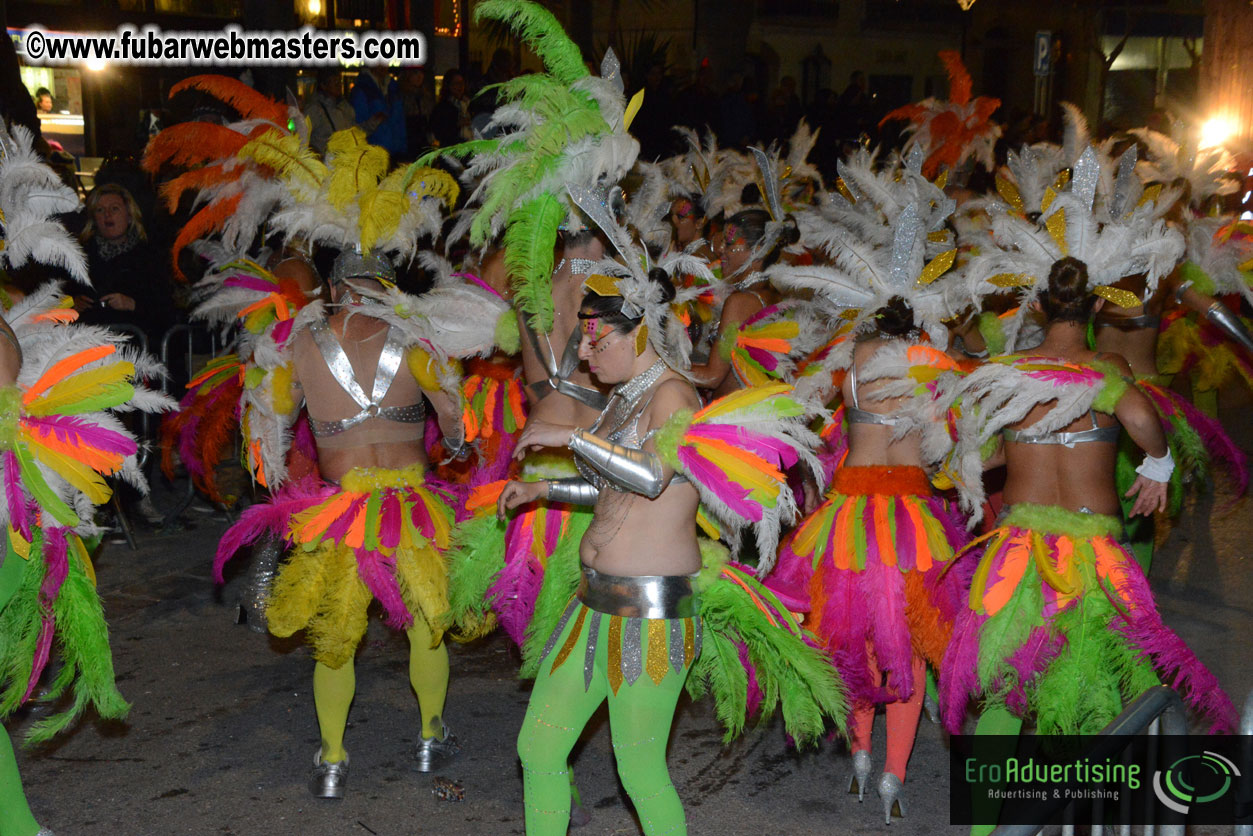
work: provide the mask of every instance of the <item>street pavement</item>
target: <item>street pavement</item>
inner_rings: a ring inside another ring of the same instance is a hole
[[[305,787],[319,739],[311,696],[312,657],[299,640],[278,640],[232,623],[241,572],[219,590],[209,577],[212,555],[226,518],[188,513],[191,527],[171,533],[139,533],[139,550],[108,544],[97,558],[97,572],[111,630],[119,687],[134,706],[126,723],[83,722],[50,746],[18,754],[29,798],[41,822],[61,836],[210,836],[389,836],[523,833],[522,784],[514,746],[530,690],[516,678],[518,654],[503,635],[451,648],[452,676],[446,718],[463,745],[463,754],[437,774],[461,783],[464,801],[441,801],[432,793],[432,776],[415,771],[412,754],[420,734],[418,709],[408,684],[406,640],[374,620],[357,660],[358,689],[345,742],[352,758],[346,800],[315,801]],[[790,747],[777,720],[724,747],[710,702],[683,699],[673,730],[668,761],[694,836],[959,833],[948,825],[948,759],[945,734],[923,717],[906,784],[906,816],[886,828],[873,791],[861,805],[847,791],[852,762],[839,742],[800,754]],[[1165,537],[1150,576],[1162,616],[1216,673],[1238,706],[1253,689],[1250,640],[1253,587],[1249,542],[1253,508],[1246,497],[1234,505],[1222,493],[1190,503],[1178,525]],[[639,834],[614,772],[603,708],[577,748],[573,766],[593,822],[573,834]],[[1253,450],[1253,425],[1245,410],[1223,414],[1244,448]],[[31,718],[21,712],[8,726],[16,739]],[[157,505],[171,507],[177,498],[158,487]],[[875,767],[881,769],[882,719],[879,715]]]

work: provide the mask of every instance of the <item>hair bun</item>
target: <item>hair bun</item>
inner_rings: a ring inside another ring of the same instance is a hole
[[[1050,270],[1047,289],[1040,299],[1042,309],[1049,320],[1070,321],[1086,321],[1090,316],[1097,298],[1088,291],[1089,275],[1087,265],[1079,259],[1068,256],[1055,262]]]
[[[790,214],[785,217],[783,230],[779,236],[780,246],[785,247],[793,245],[800,241],[800,232],[798,224],[794,217]]]
[[[673,301],[676,297],[677,291],[670,276],[666,271],[659,267],[652,267],[647,274],[650,281],[659,285],[662,291],[662,301],[667,304]]]
[[[885,305],[877,310],[874,314],[878,331],[886,336],[895,337],[903,336],[917,330],[913,310],[905,298],[899,295],[891,297]]]

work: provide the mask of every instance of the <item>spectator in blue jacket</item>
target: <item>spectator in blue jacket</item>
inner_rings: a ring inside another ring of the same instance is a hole
[[[358,75],[349,96],[349,100],[355,112],[357,123],[367,132],[369,142],[384,148],[394,157],[403,155],[407,147],[406,121],[403,99],[396,81],[391,78],[388,66],[370,66]]]

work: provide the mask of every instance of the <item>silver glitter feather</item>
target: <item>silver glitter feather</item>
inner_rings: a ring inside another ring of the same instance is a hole
[[[1138,155],[1136,146],[1132,145],[1120,156],[1117,169],[1114,191],[1110,201],[1110,215],[1116,219],[1120,218],[1129,211],[1133,188],[1139,182],[1135,171]]]
[[[891,288],[907,289],[913,286],[919,271],[911,268],[913,266],[916,243],[923,230],[923,222],[915,203],[910,203],[899,215],[895,225],[891,260],[887,283]]]
[[[751,150],[761,173],[768,207],[773,221],[781,221],[785,216],[782,205],[779,187],[779,180],[773,158],[760,148],[754,146]]]
[[[1096,150],[1089,145],[1080,156],[1073,169],[1071,192],[1088,212],[1092,211],[1097,185],[1100,178],[1100,163]]]

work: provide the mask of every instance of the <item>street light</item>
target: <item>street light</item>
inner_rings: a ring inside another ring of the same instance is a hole
[[[1228,115],[1216,115],[1204,122],[1201,127],[1199,139],[1199,148],[1202,149],[1219,147],[1225,145],[1235,133],[1235,124]]]
[[[107,67],[107,61],[99,57],[87,58],[84,64],[84,68],[92,72],[99,72],[103,70]]]
[[[308,14],[311,16],[316,17],[321,15],[323,7],[321,0],[307,0],[306,6]]]

